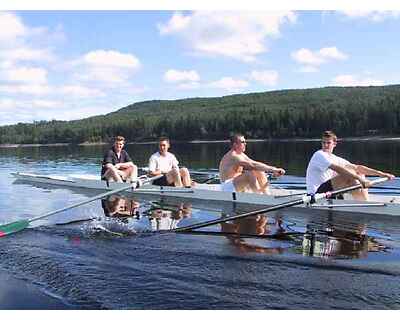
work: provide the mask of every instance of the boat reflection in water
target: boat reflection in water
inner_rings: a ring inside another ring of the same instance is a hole
[[[337,224],[330,222],[320,223],[311,223],[307,225],[306,231],[303,237],[302,246],[303,255],[325,258],[354,259],[367,257],[369,252],[375,252],[387,249],[372,237],[369,237],[367,233],[367,226],[364,224],[354,224],[349,223],[345,224],[342,222]]]
[[[184,219],[191,217],[192,213],[192,208],[191,204],[187,203],[180,203],[177,207],[171,208],[153,208],[149,210],[148,217],[151,231],[170,230],[177,228],[179,222]]]
[[[289,251],[299,253],[305,256],[311,256],[325,258],[345,259],[364,258],[371,252],[382,251],[387,249],[374,238],[368,236],[366,224],[361,224],[354,221],[335,219],[331,215],[318,217],[308,221],[300,227],[300,231],[294,231],[278,212],[273,217],[260,214],[222,223],[214,229],[209,229],[186,231],[190,233],[223,236],[240,252],[253,252],[269,254],[281,254]],[[119,232],[121,224],[129,224],[131,232],[172,230],[181,226],[183,220],[189,219],[182,224],[192,224],[192,209],[192,204],[177,202],[172,205],[160,204],[153,202],[140,204],[132,199],[115,195],[101,201],[106,218],[111,218],[103,226],[114,232]],[[118,221],[117,230],[114,225],[110,225],[112,221]],[[232,215],[222,212],[221,217]]]
[[[124,223],[133,223],[137,231],[147,231],[150,229],[151,231],[170,230],[176,228],[179,222],[184,219],[192,216],[192,208],[191,204],[184,203],[180,203],[173,206],[168,206],[160,205],[156,203],[148,202],[139,203],[133,199],[118,195],[113,195],[100,201],[106,218],[113,218],[107,220],[108,222],[112,220]]]

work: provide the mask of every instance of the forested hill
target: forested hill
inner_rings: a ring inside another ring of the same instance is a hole
[[[310,89],[284,90],[269,92],[243,94],[212,98],[195,98],[176,100],[158,100],[135,103],[110,114],[72,121],[42,121],[31,124],[20,124],[0,127],[0,144],[13,143],[63,143],[108,142],[114,135],[123,135],[130,141],[144,141],[153,140],[161,135],[166,135],[175,140],[203,140],[226,139],[233,132],[242,132],[249,138],[286,138],[319,137],[322,130],[331,129],[341,136],[380,135],[393,135],[400,134],[400,85],[373,87],[331,87]]]

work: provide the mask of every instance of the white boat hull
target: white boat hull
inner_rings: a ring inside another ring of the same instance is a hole
[[[189,199],[195,199],[207,201],[219,201],[258,205],[272,206],[291,201],[300,196],[301,190],[297,190],[279,189],[275,188],[271,190],[272,195],[268,195],[239,192],[227,192],[219,190],[219,185],[199,184],[196,187],[190,188],[162,187],[153,185],[145,185],[137,189],[132,188],[125,191],[137,194],[148,194],[169,197]],[[302,205],[297,207],[304,209],[322,209],[340,212],[353,212],[369,214],[382,215],[400,216],[400,196],[375,195],[371,195],[371,201],[357,201],[349,199],[343,200],[324,200],[312,205]],[[14,173],[13,175],[20,181],[25,181],[35,183],[42,183],[59,186],[75,188],[79,188],[103,190],[113,190],[121,188],[122,183],[112,182],[108,183],[92,175],[73,175],[67,176],[45,175],[41,175],[26,173]]]

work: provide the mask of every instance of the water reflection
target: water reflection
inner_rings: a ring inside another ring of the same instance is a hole
[[[375,239],[367,235],[367,224],[355,224],[349,223],[345,225],[341,223],[334,223],[331,221],[322,222],[307,224],[306,232],[303,237],[302,246],[303,255],[325,258],[348,259],[366,258],[369,252],[375,252],[387,249]]]
[[[166,230],[171,230],[177,228],[179,223],[183,220],[192,216],[192,205],[189,203],[179,203],[173,206],[161,205],[157,202],[145,201],[142,204],[133,199],[119,195],[113,195],[109,197],[101,200],[101,204],[104,214],[107,218],[117,218],[119,221],[127,223],[133,219],[136,220],[135,227],[145,230],[157,231]]]
[[[155,231],[166,230],[171,230],[177,228],[180,221],[184,219],[192,217],[192,207],[190,203],[181,203],[178,207],[174,208],[164,208],[156,207],[149,210],[148,217],[151,231]]]
[[[326,259],[353,259],[366,258],[368,253],[386,250],[387,249],[374,238],[368,236],[367,224],[348,218],[343,219],[333,214],[323,214],[312,217],[292,220],[295,215],[293,211],[289,216],[292,221],[287,220],[285,215],[276,212],[273,216],[259,214],[222,223],[211,228],[195,230],[189,233],[220,236],[225,237],[233,247],[241,253],[250,252],[269,254],[281,254],[291,252],[305,256],[311,256]],[[209,216],[206,211],[200,211],[201,216],[192,217],[193,211],[192,203],[178,201],[173,204],[154,202],[145,202],[141,204],[133,199],[117,195],[113,195],[101,201],[105,216],[109,218],[115,218],[122,223],[133,222],[132,227],[137,231],[142,230],[153,231],[172,230],[181,226],[198,222],[199,217],[202,221],[216,219]],[[227,208],[219,214],[220,218],[232,215],[232,211]]]
[[[281,233],[285,231],[284,230],[281,219],[274,219],[261,214],[257,215],[222,223],[221,226],[221,232],[228,234],[242,235],[259,236]]]
[[[135,200],[120,196],[116,195],[112,195],[107,198],[101,200],[101,205],[104,211],[105,216],[108,217],[120,218],[123,217],[133,217],[139,214],[138,210],[140,206],[140,203],[135,201]]]
[[[285,230],[282,219],[278,218],[273,218],[260,214],[257,215],[248,217],[227,222],[221,224],[221,233],[224,234],[229,241],[239,252],[244,253],[254,252],[268,254],[281,254],[294,245],[286,240],[294,240],[285,236]]]

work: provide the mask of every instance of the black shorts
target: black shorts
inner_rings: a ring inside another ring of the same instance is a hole
[[[329,192],[334,190],[332,185],[332,181],[330,180],[329,180],[325,182],[319,186],[316,192],[317,193],[322,193]]]
[[[333,187],[332,182],[333,181],[329,180],[319,186],[316,192],[317,193],[322,193],[334,191]],[[343,195],[340,194],[332,197],[330,198],[332,199],[344,199]]]
[[[161,175],[163,176],[158,179],[152,182],[154,183],[151,184],[155,185],[160,186],[175,186],[174,183],[168,183],[167,179],[165,175]]]

